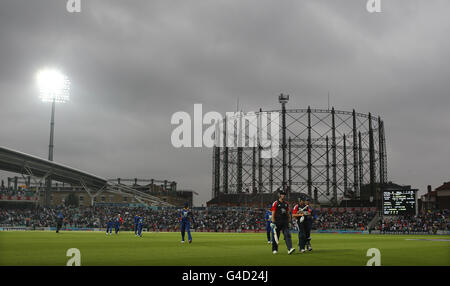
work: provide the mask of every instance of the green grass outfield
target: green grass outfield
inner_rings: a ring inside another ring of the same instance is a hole
[[[400,235],[335,234],[312,234],[313,252],[299,254],[297,234],[293,234],[293,242],[296,252],[288,256],[284,240],[281,239],[279,253],[274,256],[264,234],[244,233],[193,233],[193,244],[180,244],[180,233],[145,233],[141,239],[130,232],[122,232],[118,235],[106,236],[104,232],[63,232],[59,233],[39,231],[11,231],[9,232],[0,232],[0,265],[65,265],[69,258],[65,255],[68,248],[78,248],[81,253],[81,265],[164,265],[196,265],[251,266],[286,265],[347,265],[364,266],[370,258],[365,256],[368,248],[378,248],[381,253],[381,266],[396,265],[406,266],[419,265],[428,266],[437,265],[450,266],[450,241],[410,240],[406,239],[443,239],[450,240],[450,236]]]

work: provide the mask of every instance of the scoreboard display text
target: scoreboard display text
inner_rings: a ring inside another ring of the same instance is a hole
[[[383,211],[384,215],[398,215],[411,214],[415,214],[416,201],[415,200],[415,190],[401,190],[397,191],[383,191]]]

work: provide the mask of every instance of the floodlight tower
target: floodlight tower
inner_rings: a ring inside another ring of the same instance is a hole
[[[54,69],[45,69],[38,72],[37,77],[37,82],[39,90],[40,97],[43,102],[52,102],[52,107],[50,129],[49,151],[48,158],[49,161],[53,161],[54,133],[54,122],[55,106],[56,102],[63,103],[69,100],[70,86],[70,82],[66,76],[58,70]],[[46,189],[44,203],[45,206],[49,206],[50,202],[51,184],[51,178],[48,178],[46,181],[47,188]]]
[[[286,167],[286,150],[287,146],[286,141],[286,110],[285,106],[286,104],[289,100],[289,95],[287,94],[280,94],[279,97],[279,102],[281,103],[282,107],[282,171],[283,175],[282,184],[282,189],[285,193],[287,190]]]

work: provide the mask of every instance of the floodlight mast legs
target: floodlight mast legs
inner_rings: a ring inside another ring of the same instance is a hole
[[[50,132],[49,149],[48,160],[51,161],[53,161],[53,156],[54,138],[54,123],[55,105],[55,99],[53,99],[52,106],[51,121],[50,128]]]
[[[49,161],[53,161],[53,157],[54,139],[54,124],[55,104],[55,99],[53,99],[52,106],[51,120],[50,127],[49,151],[48,158]],[[44,204],[46,207],[50,206],[51,185],[52,183],[50,175],[46,180],[46,188],[45,195]]]

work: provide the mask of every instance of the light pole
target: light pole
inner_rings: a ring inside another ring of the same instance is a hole
[[[280,94],[279,97],[279,102],[281,103],[282,107],[282,168],[283,176],[282,185],[282,189],[285,193],[287,191],[286,160],[286,147],[287,149],[286,142],[286,110],[285,106],[286,104],[289,100],[289,95],[285,94]]]
[[[50,127],[49,151],[48,158],[49,161],[53,161],[54,135],[54,122],[55,106],[56,102],[63,103],[69,100],[70,86],[70,82],[66,76],[58,70],[54,69],[44,69],[39,71],[37,75],[37,82],[39,90],[39,94],[40,99],[44,102],[52,102],[52,107]],[[44,206],[50,206],[51,182],[51,177],[46,178],[46,189],[44,197]]]

